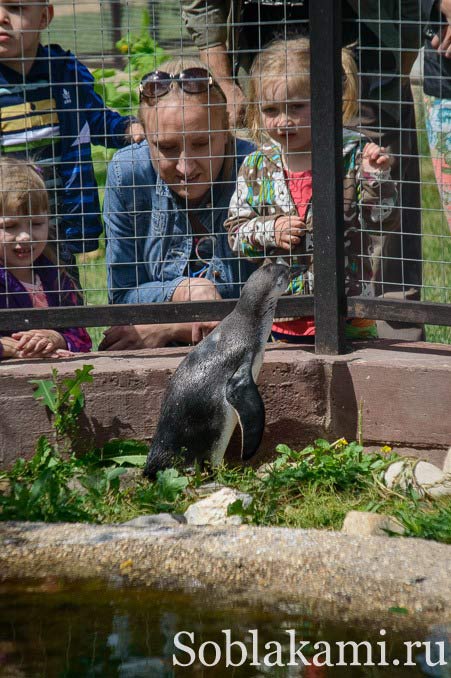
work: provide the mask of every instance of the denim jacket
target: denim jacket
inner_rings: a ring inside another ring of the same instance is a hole
[[[109,165],[104,204],[104,216],[107,239],[108,288],[110,301],[114,303],[145,303],[169,301],[178,285],[188,276],[186,271],[193,245],[193,236],[184,203],[178,199],[156,172],[151,163],[147,141],[118,150]],[[247,141],[236,139],[236,155],[230,180],[214,182],[204,201],[195,210],[196,216],[206,231],[213,236],[213,256],[209,262],[206,277],[215,283],[222,298],[239,297],[239,283],[245,281],[256,267],[253,263],[237,259],[229,247],[223,224],[226,218],[230,199],[235,189],[237,172],[245,156],[255,148]]]

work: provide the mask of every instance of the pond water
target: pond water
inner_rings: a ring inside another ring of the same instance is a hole
[[[260,606],[213,601],[213,592],[200,591],[190,594],[121,587],[93,581],[81,584],[52,579],[42,581],[11,582],[0,584],[0,676],[6,678],[116,677],[122,678],[187,676],[244,677],[272,676],[318,678],[346,676],[350,678],[371,677],[433,676],[443,678],[451,676],[451,627],[438,626],[415,638],[375,627],[373,631],[316,621],[311,615],[291,606],[279,609]],[[342,650],[336,642],[369,641],[373,666],[363,666],[368,661],[367,648],[358,648],[357,665],[353,666],[352,645]],[[425,646],[413,648],[411,665],[404,665],[407,657],[405,641],[429,642],[429,657]],[[173,665],[174,641],[179,645],[175,656],[183,666]],[[231,647],[229,657],[227,653],[227,640],[242,642]],[[315,655],[320,666],[311,665]],[[344,660],[345,666],[330,666]],[[320,641],[320,646],[315,650],[311,645]],[[310,646],[300,645],[309,640]],[[300,648],[301,655],[293,654]],[[180,634],[184,631],[195,635]],[[290,657],[290,641],[293,653]]]

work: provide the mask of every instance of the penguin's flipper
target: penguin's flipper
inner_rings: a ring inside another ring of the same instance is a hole
[[[226,396],[227,400],[234,409],[238,418],[242,432],[242,445],[241,456],[243,460],[248,460],[254,455],[260,444],[263,435],[265,423],[265,408],[261,397],[252,375],[250,364],[243,364],[233,375],[229,380],[226,387]]]

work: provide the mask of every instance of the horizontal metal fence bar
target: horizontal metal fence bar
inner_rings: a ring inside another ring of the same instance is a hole
[[[1,310],[0,315],[0,331],[16,331],[54,327],[62,328],[76,326],[96,327],[111,325],[149,324],[195,322],[222,319],[233,310],[237,300],[219,300],[208,302],[166,303],[65,307],[42,309],[23,309]],[[451,304],[430,302],[361,297],[352,297],[347,300],[348,317],[352,317],[451,326]],[[277,317],[305,317],[314,315],[313,296],[308,295],[300,297],[289,297],[278,300]]]
[[[424,324],[451,326],[451,304],[440,303],[421,301],[414,301],[399,299],[376,298],[360,297],[351,297],[347,299],[348,316],[352,317],[392,321],[409,322]]]
[[[1,310],[0,315],[0,331],[18,331],[30,329],[63,328],[74,326],[94,327],[120,325],[177,323],[221,320],[233,310],[237,300],[219,300],[202,302],[135,304],[67,307],[40,309],[21,309]],[[306,295],[301,297],[287,297],[279,300],[277,307],[277,317],[299,317],[312,316],[314,312],[313,296]]]

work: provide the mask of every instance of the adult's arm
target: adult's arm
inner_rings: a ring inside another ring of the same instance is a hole
[[[104,337],[99,346],[99,350],[113,351],[126,350],[130,349],[134,350],[148,348],[159,348],[164,347],[173,342],[186,344],[195,343],[199,341],[208,333],[206,329],[206,323],[203,324],[204,333],[200,337],[196,339],[193,333],[194,330],[193,323],[138,325],[126,326],[117,326],[108,328],[104,333]],[[218,323],[209,323],[214,326]]]
[[[183,17],[189,34],[193,41],[199,49],[199,57],[207,66],[223,90],[227,100],[231,126],[236,126],[243,122],[245,110],[245,98],[241,89],[234,79],[232,63],[228,49],[234,49],[233,45],[227,46],[228,33],[232,32],[230,12],[232,7],[230,1],[212,0],[181,0]]]
[[[442,53],[445,58],[451,59],[451,0],[422,0],[422,9],[427,22],[436,23],[440,18],[443,22],[443,16],[446,22],[431,39],[431,46],[438,51]],[[440,12],[442,16],[440,17]]]
[[[188,32],[196,46],[201,50],[220,45],[226,45],[227,39],[227,26],[230,9],[230,0],[181,0],[182,14],[183,19]]]
[[[8,336],[2,336],[0,339],[0,361],[7,359],[14,358],[18,357],[18,341]]]
[[[94,88],[94,78],[85,65],[76,61],[77,77],[82,107],[88,120],[90,139],[93,144],[105,146],[111,148],[120,148],[130,142],[129,135],[137,131],[136,126],[140,124],[134,116],[123,116],[107,107],[104,101],[96,92]],[[136,137],[136,141],[141,140]]]

